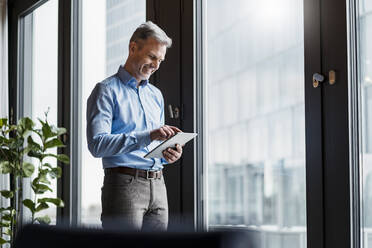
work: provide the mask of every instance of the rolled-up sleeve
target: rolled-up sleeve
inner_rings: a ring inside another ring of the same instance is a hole
[[[150,135],[150,131],[143,131],[126,133],[116,134],[111,134],[111,130],[113,117],[115,106],[113,93],[107,86],[102,83],[98,83],[89,97],[87,103],[87,111],[86,115],[87,121],[87,141],[89,150],[94,157],[102,157],[123,154],[139,149],[148,145],[151,143]]]

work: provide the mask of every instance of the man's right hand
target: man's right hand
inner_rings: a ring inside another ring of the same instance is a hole
[[[182,132],[181,130],[174,126],[171,126],[165,125],[157,129],[155,129],[150,132],[150,135],[151,141],[156,140],[165,140],[175,135],[176,133],[181,132]]]

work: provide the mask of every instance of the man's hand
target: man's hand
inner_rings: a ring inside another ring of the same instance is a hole
[[[173,163],[177,161],[181,156],[183,151],[181,146],[178,143],[176,146],[176,150],[175,150],[171,148],[167,148],[167,149],[163,151],[163,155],[167,162],[169,163]]]
[[[156,129],[151,131],[150,134],[151,141],[156,140],[165,140],[173,136],[178,132],[181,132],[181,130],[176,127],[172,126],[165,125],[158,129]]]

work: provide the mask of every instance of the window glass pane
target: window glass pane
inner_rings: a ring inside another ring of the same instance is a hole
[[[359,96],[361,109],[360,114],[360,120],[362,128],[361,134],[362,138],[362,144],[361,148],[362,154],[361,172],[362,203],[361,201],[362,213],[361,227],[362,233],[362,247],[367,248],[372,248],[372,168],[372,67],[372,15],[372,6],[371,1],[362,0],[359,1],[360,13],[358,21],[359,23],[359,47],[360,47],[358,56],[359,64],[359,77],[361,85],[360,98]]]
[[[86,109],[86,100],[96,84],[107,77],[116,73],[120,65],[124,63],[128,55],[128,50],[129,40],[136,27],[146,20],[146,0],[82,0],[82,57],[82,100],[82,129],[80,133],[82,136],[82,180],[81,223],[85,224],[100,225],[101,203],[101,189],[103,182],[103,170],[101,160],[93,157],[88,150],[86,140],[86,121],[85,117]]]
[[[36,9],[25,18],[26,22],[24,37],[25,35],[25,49],[26,49],[23,60],[27,60],[29,62],[24,64],[24,79],[24,115],[32,118],[36,124],[36,128],[42,128],[38,118],[45,120],[45,112],[49,112],[47,118],[49,124],[57,125],[57,121],[58,111],[57,107],[58,93],[57,69],[58,43],[58,0],[50,0]],[[57,197],[57,191],[56,180],[52,178],[50,187],[54,192],[48,191],[36,198],[27,182],[25,186],[25,193],[24,198],[39,199],[45,197]],[[49,208],[36,213],[36,217],[47,215],[51,218],[52,223],[56,223],[56,208],[54,204],[48,204]],[[48,163],[55,167],[57,166],[56,158],[48,157],[43,159],[43,163]],[[48,153],[57,154],[57,148],[48,149]],[[39,161],[36,159],[32,160],[37,169],[39,165]],[[42,141],[35,135],[34,139],[38,142]]]
[[[306,248],[306,201],[305,178],[305,132],[304,97],[304,53],[303,30],[303,0],[266,0],[260,1],[234,0],[207,1],[203,19],[206,23],[205,39],[206,59],[206,79],[204,83],[207,91],[206,110],[207,158],[207,225],[212,229],[221,226],[236,226],[243,227],[252,232],[252,236],[259,243],[258,247]]]

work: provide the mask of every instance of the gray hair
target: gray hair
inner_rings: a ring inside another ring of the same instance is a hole
[[[148,38],[153,38],[160,43],[164,45],[168,48],[170,48],[172,44],[172,39],[168,37],[166,33],[158,26],[152,22],[151,21],[147,21],[139,26],[135,31],[132,36],[130,40],[130,42],[142,40],[146,40]]]

